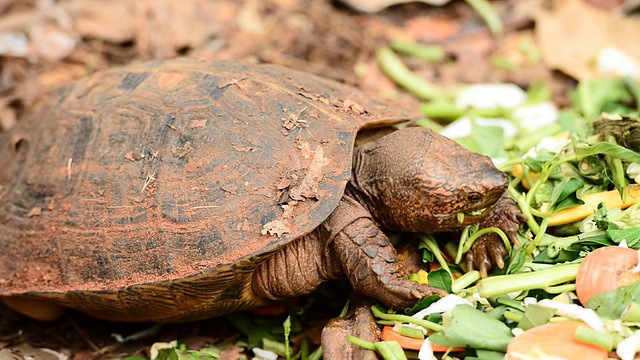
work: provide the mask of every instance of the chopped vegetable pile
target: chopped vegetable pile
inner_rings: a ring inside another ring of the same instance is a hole
[[[476,271],[465,273],[464,254],[482,231],[475,225],[464,230],[457,245],[429,236],[420,237],[424,262],[438,262],[440,269],[425,276],[414,275],[413,279],[446,289],[452,294],[444,298],[430,297],[405,312],[374,306],[372,310],[382,327],[382,342],[397,342],[404,350],[382,358],[391,359],[418,358],[422,360],[439,358],[496,359],[606,359],[615,353],[620,359],[633,359],[640,346],[640,293],[640,268],[639,264],[640,229],[640,84],[634,80],[617,78],[581,82],[572,96],[573,108],[559,110],[550,102],[549,93],[541,83],[525,91],[512,85],[473,85],[450,95],[430,88],[429,102],[420,106],[426,117],[417,122],[456,140],[471,150],[488,155],[511,179],[508,193],[528,219],[518,233],[519,243],[512,246],[503,267],[481,279]],[[401,61],[390,49],[383,49],[379,61]]]

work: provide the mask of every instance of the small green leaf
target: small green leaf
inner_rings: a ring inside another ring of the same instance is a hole
[[[265,350],[271,351],[281,356],[285,356],[286,350],[286,346],[284,343],[277,341],[272,340],[268,338],[262,338],[263,342],[262,347]]]
[[[475,359],[484,360],[502,360],[506,357],[504,352],[478,349],[477,351],[476,349],[476,355]],[[464,359],[473,359],[473,357],[467,357]]]
[[[575,146],[574,148],[576,155],[580,157],[584,157],[593,155],[597,154],[601,154],[627,161],[632,162],[640,163],[640,153],[639,153],[616,144],[605,142],[600,142],[590,146]]]
[[[475,151],[477,152],[493,158],[504,157],[508,157],[502,146],[504,138],[504,131],[501,127],[491,126],[485,126],[479,125],[473,122],[472,137],[476,147]],[[487,139],[491,139],[491,141],[487,141]]]
[[[537,152],[536,157],[532,157],[528,156],[529,157],[524,158],[524,162],[527,167],[529,167],[530,171],[536,173],[540,173],[545,163],[549,162],[549,161],[554,159],[555,153],[547,151],[542,150]]]
[[[432,295],[424,298],[419,302],[411,308],[405,309],[405,314],[408,315],[412,315],[423,309],[427,308],[429,306],[433,303],[440,299],[441,297],[437,295]]]
[[[555,253],[549,253],[548,247],[545,251],[541,251],[534,259],[534,263],[540,263],[553,264],[566,262],[571,261],[578,259],[583,256],[580,250],[574,250],[562,249]]]
[[[499,351],[505,352],[507,345],[513,336],[509,327],[500,321],[472,307],[465,305],[457,305],[452,312],[452,321],[450,326],[430,336],[429,340],[433,343],[438,345],[456,347],[467,347]]]
[[[595,221],[596,228],[600,230],[607,230],[609,225],[608,217],[608,213],[605,204],[601,202],[601,203],[598,204],[597,209],[593,216],[593,220]]]
[[[594,296],[587,302],[586,307],[593,309],[600,317],[611,319],[618,319],[626,307],[633,302],[640,303],[640,281],[636,281],[632,286],[621,287],[614,290],[598,294]]]
[[[563,130],[569,131],[572,133],[576,134],[580,137],[584,137],[589,131],[589,127],[586,120],[572,109],[566,109],[560,111],[559,117],[558,121]]]
[[[606,234],[609,239],[618,244],[624,239],[630,248],[638,248],[640,240],[640,227],[633,227],[635,228],[621,229],[611,229],[606,231]]]
[[[221,358],[214,356],[197,351],[185,350],[175,348],[170,349],[163,349],[158,352],[157,360],[218,360]]]
[[[450,274],[444,269],[441,268],[434,271],[429,272],[428,279],[429,285],[442,289],[448,292],[451,292],[451,288],[453,280]]]
[[[270,324],[266,324],[258,320],[264,320],[262,319],[249,318],[245,313],[237,312],[227,316],[227,318],[232,324],[235,327],[240,331],[247,336],[248,348],[261,347],[265,338],[276,341],[276,336],[270,331]]]
[[[530,304],[532,305],[527,306],[526,310],[521,321],[519,322],[518,327],[524,330],[527,330],[534,327],[545,324],[554,316],[556,310],[534,304]]]
[[[625,109],[620,106],[624,103],[629,103],[633,98],[631,94],[626,87],[623,79],[617,79],[611,78],[600,80],[584,80],[579,83],[575,92],[570,96],[574,103],[574,107],[587,117],[596,116],[604,111],[611,112],[610,109]]]
[[[553,188],[551,195],[551,203],[556,211],[566,208],[583,204],[585,202],[577,198],[576,191],[584,187],[584,182],[576,178],[566,178]]]

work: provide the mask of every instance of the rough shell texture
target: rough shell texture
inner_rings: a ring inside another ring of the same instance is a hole
[[[318,226],[335,209],[349,177],[353,145],[357,130],[364,126],[391,123],[407,118],[408,114],[367,98],[353,88],[280,67],[233,62],[203,62],[181,59],[164,62],[152,62],[95,74],[85,80],[60,89],[32,109],[12,131],[0,137],[0,261],[0,295],[17,295],[50,299],[111,319],[126,318],[127,308],[148,307],[149,319],[163,320],[214,315],[252,301],[247,277],[269,254]],[[198,307],[211,307],[215,310],[199,315]]]

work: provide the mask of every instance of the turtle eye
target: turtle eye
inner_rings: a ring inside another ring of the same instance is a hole
[[[471,202],[476,203],[474,202],[479,202],[482,200],[482,196],[480,193],[476,192],[472,192],[467,195],[467,199]]]

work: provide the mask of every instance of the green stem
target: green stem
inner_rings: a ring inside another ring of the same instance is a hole
[[[422,331],[419,329],[406,326],[401,326],[398,332],[400,335],[418,339],[424,339],[424,335]]]
[[[420,237],[421,240],[434,255],[436,259],[442,268],[446,271],[453,277],[452,273],[437,243],[430,236],[422,235]]]
[[[507,191],[508,191],[510,197],[515,200],[519,208],[523,215],[527,217],[527,224],[531,231],[536,235],[539,231],[539,225],[535,220],[531,212],[532,207],[528,205],[526,200],[526,196],[516,190],[513,187],[509,187]]]
[[[500,229],[496,227],[490,227],[488,228],[484,228],[479,230],[469,237],[466,241],[463,249],[463,253],[468,252],[471,247],[476,240],[482,236],[490,233],[494,233],[498,235],[502,239],[505,244],[507,251],[511,251],[511,245],[509,240],[505,233]]]
[[[341,310],[338,316],[339,318],[343,318],[347,315],[350,304],[350,299],[347,299],[347,300]]]
[[[534,238],[533,243],[537,246],[538,246],[547,230],[550,219],[550,217],[546,217],[544,218],[543,218],[539,228],[538,232]]]
[[[640,322],[640,304],[639,304],[635,302],[631,302],[624,310],[621,315],[620,317],[622,321],[629,322],[633,322],[637,323]]]
[[[480,295],[485,298],[507,294],[515,292],[539,288],[543,288],[574,280],[581,264],[568,264],[566,265],[557,265],[549,269],[533,272],[494,276],[483,279],[479,281]]]
[[[576,235],[574,235],[563,237],[558,237],[550,234],[546,234],[542,237],[542,241],[537,245],[541,247],[550,246],[555,246],[563,249],[567,248],[574,243],[578,241],[590,239],[599,240],[606,238],[606,233],[603,231],[598,230],[594,231],[586,232]]]
[[[520,158],[515,158],[504,161],[497,165],[498,168],[503,171],[511,171],[513,166],[517,164],[522,164],[523,160]]]
[[[438,119],[450,122],[462,116],[466,113],[466,110],[458,108],[452,101],[446,100],[438,100],[425,103],[419,104],[419,109],[423,115],[429,118]]]
[[[582,343],[590,344],[603,349],[609,352],[613,350],[614,344],[614,338],[611,334],[598,331],[592,329],[585,326],[581,326],[577,328],[575,335],[575,340]]]
[[[592,98],[591,88],[592,82],[588,80],[582,80],[577,87],[577,92],[582,113],[586,117],[595,116],[597,110],[594,105],[595,103]]]
[[[462,233],[459,240],[455,258],[454,260],[455,264],[460,264],[464,251],[465,244],[469,238],[469,233],[470,235],[471,228],[473,225],[465,227],[462,231]]]
[[[439,45],[426,45],[413,41],[409,41],[401,39],[395,39],[391,41],[390,46],[393,50],[404,54],[417,57],[432,62],[442,60],[446,54],[443,46]]]
[[[477,281],[481,278],[479,271],[475,270],[468,272],[454,280],[451,289],[454,294],[461,292],[461,291]]]
[[[323,351],[322,346],[319,346],[317,349],[310,354],[308,360],[320,360],[322,357]]]
[[[364,349],[369,350],[376,351],[376,349],[375,344],[367,341],[363,340],[351,335],[347,335],[347,340],[351,343]]]
[[[518,323],[522,320],[524,314],[515,312],[515,311],[508,310],[503,313],[504,317],[508,320]]]
[[[389,47],[380,47],[377,52],[377,58],[383,72],[399,85],[417,97],[424,100],[430,100],[441,96],[442,92],[437,86],[415,75]]]
[[[483,19],[494,36],[501,36],[504,30],[502,22],[499,16],[495,10],[490,3],[486,0],[465,0],[479,15]]]
[[[622,160],[619,158],[606,155],[605,158],[605,162],[610,166],[612,175],[612,180],[616,188],[620,194],[622,202],[626,202],[626,191],[625,191],[627,183],[625,171],[622,164]],[[607,141],[616,145],[617,145],[616,139],[612,135],[608,135]]]
[[[385,360],[407,360],[406,356],[403,349],[397,341],[382,341],[374,344],[376,349],[381,356]]]
[[[544,164],[538,178],[532,184],[531,188],[528,192],[525,197],[527,206],[531,207],[532,202],[535,198],[535,195],[539,189],[548,179],[554,169],[564,163],[580,159],[576,156],[572,156],[560,159],[558,158],[562,152],[561,150],[555,154],[553,158]]]
[[[385,313],[379,309],[375,306],[372,306],[371,309],[374,315],[375,316],[384,320],[389,320],[396,321],[404,323],[410,323],[415,325],[422,326],[423,328],[435,331],[440,331],[444,329],[442,325],[426,320],[422,320],[411,317],[411,316],[395,314],[389,314]]]
[[[524,312],[527,309],[522,304],[520,301],[512,299],[508,296],[501,296],[495,299],[496,303],[507,306],[514,309]]]
[[[550,294],[560,294],[566,292],[575,291],[576,287],[575,283],[570,283],[572,284],[559,285],[555,286],[551,286],[543,288],[543,290]]]
[[[426,128],[438,133],[445,127],[433,120],[424,117],[417,120],[413,123],[414,125]]]

